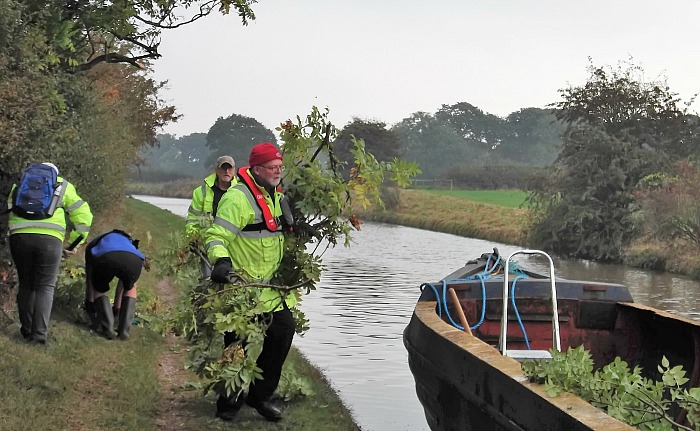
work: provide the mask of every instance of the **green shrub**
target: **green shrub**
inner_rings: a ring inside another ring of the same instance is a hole
[[[661,250],[654,248],[646,248],[641,250],[636,250],[626,255],[624,262],[626,265],[653,270],[665,271],[667,262],[665,254]]]
[[[527,361],[522,364],[523,370],[530,380],[544,385],[547,393],[553,397],[564,391],[569,392],[582,398],[611,416],[641,430],[660,430],[689,429],[674,422],[675,413],[680,409],[687,412],[686,418],[696,430],[700,424],[700,388],[683,388],[689,379],[681,366],[672,367],[665,357],[657,368],[662,380],[656,381],[644,377],[642,368],[638,367],[631,370],[626,362],[618,357],[611,363],[595,371],[591,354],[581,346],[574,349],[570,348],[565,352],[552,351],[552,361]]]

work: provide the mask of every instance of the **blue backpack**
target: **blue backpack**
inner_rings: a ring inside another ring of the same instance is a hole
[[[15,190],[15,194],[13,202],[12,211],[21,217],[28,219],[44,219],[52,216],[59,201],[61,188],[58,182],[56,171],[50,166],[45,165],[41,163],[34,162],[29,164],[25,169],[18,185]]]

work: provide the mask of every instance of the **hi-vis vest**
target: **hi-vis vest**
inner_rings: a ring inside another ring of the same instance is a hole
[[[191,203],[188,209],[186,220],[186,235],[189,239],[199,232],[198,218],[205,216],[210,216],[213,212],[213,208],[214,192],[212,188],[217,181],[216,172],[213,172],[203,180],[202,184],[193,190]],[[236,185],[236,178],[234,177],[231,182],[231,186]]]
[[[281,205],[282,193],[276,189],[272,196],[252,179],[248,168],[242,168],[238,175],[244,180],[228,189],[219,203],[213,225],[205,232],[204,237],[209,260],[213,265],[219,258],[226,257],[231,258],[233,269],[240,273],[247,281],[269,283],[277,271],[281,262],[284,250],[284,234],[281,219],[283,215]],[[260,298],[266,306],[266,311],[275,311],[282,308],[281,295],[276,289],[262,288],[260,292]],[[285,301],[290,308],[296,304],[296,297],[291,294],[286,296]],[[267,225],[271,218],[275,220],[275,230],[270,230],[271,224]],[[252,181],[252,189],[247,184],[244,175]],[[258,204],[259,200],[264,203],[262,209]]]
[[[51,217],[45,219],[33,220],[23,218],[13,212],[9,212],[8,225],[10,235],[23,233],[42,234],[53,236],[64,242],[66,233],[66,215],[74,226],[70,233],[69,242],[73,242],[83,235],[80,245],[86,242],[93,217],[88,203],[81,199],[73,185],[59,176],[58,181],[63,187],[63,195]],[[14,184],[7,201],[8,208],[12,208],[12,197],[16,184]]]

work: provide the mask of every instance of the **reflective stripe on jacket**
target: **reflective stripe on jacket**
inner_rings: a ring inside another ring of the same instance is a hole
[[[93,217],[88,203],[81,199],[73,185],[59,176],[57,181],[63,184],[64,190],[62,199],[51,217],[39,220],[32,220],[23,218],[11,211],[9,215],[8,224],[10,234],[29,233],[50,235],[64,241],[67,228],[66,215],[70,221],[72,226],[69,239],[70,244],[82,235],[81,245],[86,242]],[[13,204],[12,198],[14,190],[18,185],[14,184],[7,200],[9,210]]]
[[[219,258],[226,257],[231,258],[233,268],[247,280],[254,282],[269,283],[277,271],[281,262],[284,250],[284,236],[280,222],[277,231],[272,232],[264,228],[257,230],[246,230],[247,226],[265,224],[262,213],[250,191],[244,183],[238,183],[226,192],[219,203],[217,214],[213,224],[204,234],[207,252],[211,263],[215,263]],[[274,311],[282,308],[280,291],[263,287],[260,291],[260,298],[266,306],[266,311]],[[276,191],[272,197],[259,185],[273,216],[278,218],[282,216],[280,202],[282,194]],[[294,294],[288,294],[285,301],[289,307],[293,307],[297,302]]]
[[[214,192],[212,188],[217,181],[216,172],[213,172],[203,180],[202,184],[193,190],[192,195],[192,200],[187,213],[185,230],[187,238],[191,238],[199,233],[203,235],[203,232],[199,232],[199,218],[206,216],[210,217],[213,212],[213,208]],[[231,186],[236,184],[235,176],[231,182]]]

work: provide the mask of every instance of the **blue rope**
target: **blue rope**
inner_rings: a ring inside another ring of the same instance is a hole
[[[519,279],[527,278],[526,274],[519,273],[514,279],[512,283],[511,290],[511,300],[517,320],[522,332],[525,339],[527,350],[530,350],[529,340],[528,339],[525,328],[518,310],[515,299],[515,292],[516,284]]]
[[[493,255],[489,255],[484,269],[481,273],[466,277],[448,280],[442,280],[442,295],[440,295],[438,288],[431,283],[423,283],[420,287],[421,292],[426,287],[430,287],[437,299],[438,307],[437,311],[438,316],[442,318],[443,309],[450,323],[457,329],[464,330],[464,327],[457,323],[450,314],[447,302],[447,283],[476,280],[479,279],[482,291],[482,300],[481,315],[479,320],[474,326],[470,326],[470,330],[475,330],[482,325],[485,319],[486,309],[486,295],[485,280],[496,280],[503,279],[503,276],[490,276],[498,266],[502,257],[500,255],[489,268]],[[528,349],[530,349],[525,330],[522,320],[516,306],[514,293],[517,280],[527,278],[527,275],[515,265],[510,272],[516,276],[513,281],[511,289],[511,298],[519,325],[525,337]]]

